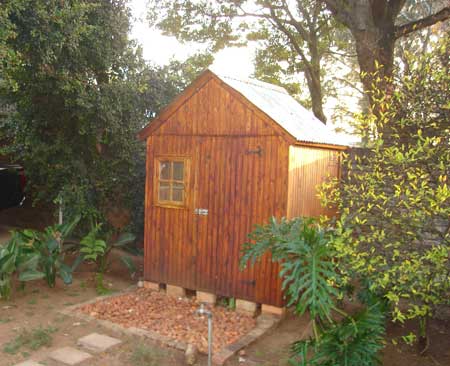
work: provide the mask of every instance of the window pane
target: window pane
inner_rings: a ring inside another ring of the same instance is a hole
[[[159,170],[160,168],[159,175],[160,179],[170,179],[170,161],[162,161],[161,160]]]
[[[184,192],[184,184],[174,183],[173,185],[172,196],[172,200],[175,201],[179,202],[183,202]]]
[[[169,201],[170,199],[170,184],[166,182],[160,182],[159,187],[159,200],[165,201]]]
[[[184,162],[173,162],[173,179],[176,180],[183,181],[184,177]]]

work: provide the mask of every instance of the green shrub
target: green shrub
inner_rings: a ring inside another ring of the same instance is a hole
[[[346,157],[343,164],[347,171],[340,182],[335,181],[324,185],[322,195],[325,204],[337,206],[341,215],[337,224],[342,238],[336,244],[336,251],[340,260],[346,261],[346,268],[360,279],[368,282],[371,289],[390,302],[392,320],[402,322],[417,318],[419,326],[418,332],[419,338],[426,338],[426,322],[434,313],[437,306],[449,304],[450,280],[450,138],[450,79],[449,64],[450,38],[446,37],[433,45],[432,52],[408,59],[409,69],[402,79],[394,81],[395,91],[387,94],[384,90],[377,91],[377,100],[383,113],[379,116],[370,115],[362,116],[357,121],[366,145],[365,150],[361,153]]]
[[[342,262],[336,260],[335,233],[331,230],[326,230],[313,219],[296,218],[291,220],[283,219],[279,222],[272,217],[269,224],[257,227],[248,237],[252,240],[244,245],[241,266],[245,267],[249,261],[252,265],[267,252],[271,252],[272,260],[280,263],[280,275],[283,279],[283,288],[288,299],[288,306],[293,305],[298,314],[309,313],[314,335],[309,339],[296,342],[293,347],[292,363],[300,365],[319,365],[323,366],[346,365],[370,366],[378,363],[378,354],[384,345],[383,335],[385,331],[385,309],[382,302],[371,302],[362,311],[354,315],[347,314],[337,306],[342,295],[339,286],[345,283],[346,272]],[[337,315],[344,318],[340,321],[335,320]]]

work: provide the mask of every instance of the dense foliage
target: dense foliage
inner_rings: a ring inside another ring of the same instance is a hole
[[[371,93],[373,81],[372,77],[377,65],[383,65],[377,72],[383,76],[392,76],[393,70],[396,41],[449,18],[450,8],[447,0],[427,0],[423,1],[407,0],[376,1],[368,0],[225,0],[218,1],[200,0],[149,0],[149,22],[168,34],[172,35],[184,42],[204,43],[210,52],[215,52],[227,46],[241,46],[250,41],[256,41],[257,53],[255,58],[256,76],[264,80],[285,86],[290,92],[308,103],[316,117],[325,122],[324,106],[327,98],[336,94],[343,96],[342,89],[361,89],[354,75],[359,66],[361,83],[367,95],[372,103]],[[402,42],[401,48],[408,47],[408,43]],[[417,46],[410,44],[412,50]],[[338,104],[344,104],[342,98]]]
[[[326,366],[343,365],[366,366],[378,364],[378,353],[384,346],[385,319],[384,314],[384,302],[374,296],[369,296],[364,308],[354,314],[347,314],[339,305],[343,295],[342,286],[345,282],[345,261],[337,260],[334,231],[330,229],[326,230],[312,219],[297,218],[290,220],[283,219],[279,221],[272,218],[269,224],[257,227],[248,237],[252,240],[244,245],[241,263],[244,268],[248,263],[252,264],[267,253],[271,254],[272,260],[280,263],[280,275],[283,279],[283,286],[289,305],[294,305],[297,313],[301,315],[307,312],[311,318],[312,336],[308,339],[301,339],[293,345],[292,365],[317,365]]]
[[[361,131],[367,143],[367,148],[347,158],[347,171],[341,184],[337,182],[326,185],[324,197],[326,203],[337,205],[342,216],[337,223],[342,236],[336,247],[337,256],[346,259],[349,271],[370,282],[371,289],[385,297],[391,303],[393,320],[402,322],[414,318],[420,318],[420,336],[424,337],[426,330],[426,318],[433,315],[437,305],[449,304],[450,278],[450,189],[448,180],[450,176],[450,68],[450,45],[448,37],[435,45],[432,53],[410,60],[411,69],[401,80],[394,82],[396,88],[391,97],[381,89],[376,97],[382,111],[382,117],[366,116],[360,120]]]
[[[112,207],[130,208],[134,204],[143,205],[143,176],[144,146],[135,136],[153,113],[171,97],[160,91],[166,89],[164,74],[144,63],[137,45],[129,40],[130,15],[125,1],[59,1],[11,0],[9,11],[2,12],[1,22],[7,22],[10,32],[2,44],[2,51],[17,56],[3,61],[1,92],[4,98],[17,107],[17,112],[1,124],[1,128],[9,143],[5,153],[24,164],[32,191],[38,200],[49,202],[62,200],[67,218],[80,214],[92,221],[103,221]],[[139,199],[133,199],[136,191],[140,192]]]
[[[66,285],[72,283],[72,268],[67,265],[64,261],[65,255],[68,248],[64,245],[66,240],[71,234],[81,218],[79,216],[69,223],[48,227],[43,231],[27,229],[12,232],[11,239],[4,245],[0,246],[0,298],[4,300],[10,298],[13,279],[13,275],[17,274],[19,281],[24,282],[45,279],[49,287],[55,287],[57,275],[61,278]]]

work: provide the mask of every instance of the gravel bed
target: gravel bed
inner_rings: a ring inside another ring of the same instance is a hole
[[[107,320],[121,325],[125,327],[135,327],[153,331],[157,333],[182,342],[194,344],[203,353],[207,353],[207,319],[196,314],[199,304],[192,299],[184,298],[174,298],[162,293],[145,289],[138,289],[133,292],[79,307],[80,311],[98,319]],[[236,341],[256,326],[256,320],[250,316],[244,315],[222,307],[208,307],[213,313],[213,349],[216,353],[227,345]]]

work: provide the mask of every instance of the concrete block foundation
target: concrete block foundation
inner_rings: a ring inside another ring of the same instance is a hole
[[[264,314],[273,315],[283,318],[286,316],[286,308],[284,307],[278,307],[270,305],[262,304],[261,309],[261,313]]]
[[[236,299],[236,311],[242,313],[253,316],[255,316],[257,311],[258,307],[257,303],[245,300],[240,299]]]
[[[198,291],[196,291],[196,298],[197,302],[202,303],[211,304],[215,304],[217,299],[217,296],[214,294],[206,292]]]
[[[185,297],[186,295],[186,290],[182,287],[171,285],[167,284],[166,290],[166,294],[169,296],[176,297]]]
[[[147,289],[155,291],[159,291],[159,283],[152,282],[148,281],[143,281],[143,286],[146,290]]]

